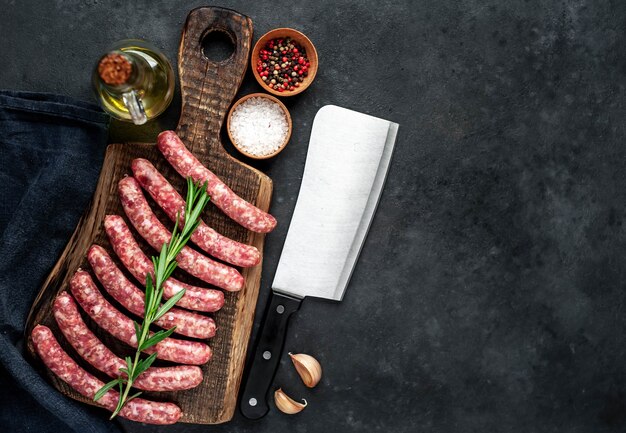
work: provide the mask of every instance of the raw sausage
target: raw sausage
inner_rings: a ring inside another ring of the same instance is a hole
[[[120,340],[133,347],[137,347],[137,338],[132,320],[125,316],[111,305],[102,295],[87,272],[80,270],[75,273],[70,282],[70,288],[74,297],[84,310],[99,326]],[[208,345],[200,342],[180,340],[169,338],[146,350],[146,353],[158,352],[158,358],[184,364],[200,365],[205,363],[211,358],[211,351]]]
[[[271,232],[276,227],[276,219],[271,215],[261,210],[238,196],[212,172],[204,166],[200,162],[185,146],[174,131],[164,131],[157,137],[157,145],[160,151],[177,172],[184,178],[191,177],[195,182],[208,185],[207,190],[211,197],[211,201],[215,203],[224,213],[244,227],[254,232],[265,233]]]
[[[261,256],[257,248],[253,246],[240,243],[221,235],[201,221],[199,225],[192,235],[191,240],[199,247],[214,257],[237,266],[250,267],[259,263]],[[131,163],[134,177],[164,211],[172,221],[176,221],[178,215],[180,212],[181,225],[184,221],[185,200],[147,159],[138,158]]]
[[[121,179],[118,185],[118,192],[124,211],[133,225],[144,239],[159,252],[163,244],[170,241],[171,234],[153,213],[143,194],[137,181],[132,176]],[[204,281],[229,291],[240,291],[244,284],[244,279],[236,269],[214,261],[188,247],[184,247],[176,258],[180,268]]]
[[[83,369],[74,361],[69,356],[61,347],[50,329],[38,324],[31,333],[32,342],[39,356],[47,367],[51,370],[62,380],[83,396],[92,399],[104,383]],[[134,421],[153,424],[172,424],[177,422],[182,414],[180,408],[173,403],[155,402],[136,397],[125,405],[119,415],[123,417]],[[95,403],[113,412],[119,399],[119,393],[111,390]]]
[[[117,377],[121,375],[119,369],[127,367],[125,361],[118,357],[102,343],[84,322],[72,297],[66,292],[62,292],[55,300],[53,306],[54,317],[61,331],[67,340],[82,358],[99,370],[111,377]],[[139,389],[149,391],[170,391],[191,389],[199,385],[203,378],[202,371],[198,366],[187,366],[161,367],[151,367],[143,373],[133,382],[133,386]]]
[[[70,289],[74,297],[84,310],[101,328],[132,347],[137,347],[137,338],[132,320],[125,316],[111,305],[102,295],[87,272],[78,269],[70,281]],[[206,363],[211,357],[211,348],[202,342],[181,340],[171,338],[167,338],[155,346],[145,349],[146,353],[158,352],[158,358],[183,364],[200,365]]]
[[[144,313],[144,293],[129,281],[115,264],[104,248],[94,244],[88,252],[87,257],[96,276],[108,293],[133,314],[143,317]],[[216,329],[215,322],[211,318],[177,308],[172,308],[163,316],[154,323],[159,326],[166,329],[176,326],[175,333],[201,339],[214,337]]]
[[[140,248],[122,217],[115,215],[106,215],[105,220],[105,230],[112,246],[120,260],[129,271],[141,284],[145,284],[147,274],[153,274],[154,270],[153,264]],[[183,283],[173,278],[169,278],[163,284],[164,297],[170,298],[183,289],[187,290],[177,304],[181,307],[197,311],[212,312],[219,310],[224,304],[224,293],[219,290],[202,288]]]
[[[93,244],[88,253],[88,259],[96,276],[108,293],[132,313],[142,317],[144,312],[144,293],[129,281],[115,264],[104,248]],[[177,308],[172,308],[154,324],[166,329],[176,326],[176,333],[196,338],[209,338],[215,335],[216,327],[213,319],[202,315]]]
[[[160,251],[163,244],[170,241],[171,234],[154,214],[145,198],[137,181],[132,176],[121,179],[118,185],[119,197],[125,212],[132,224],[143,238],[156,250]],[[229,291],[237,291],[244,287],[244,278],[236,269],[214,261],[188,247],[184,247],[176,258],[179,267],[194,276],[208,283]]]

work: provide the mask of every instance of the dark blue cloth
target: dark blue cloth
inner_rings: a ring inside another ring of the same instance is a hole
[[[56,391],[39,372],[29,364],[24,351],[24,326],[30,307],[44,280],[61,253],[89,202],[94,190],[102,163],[108,134],[108,117],[97,106],[54,95],[3,91],[0,95],[0,393],[0,431],[5,432],[112,432],[120,431],[118,424],[108,421],[105,411],[75,402]]]

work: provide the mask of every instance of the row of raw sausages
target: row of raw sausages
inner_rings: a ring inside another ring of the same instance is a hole
[[[132,347],[138,347],[133,320],[114,307],[100,292],[90,273],[79,269],[70,280],[70,291],[59,294],[53,304],[54,317],[65,339],[84,360],[110,377],[118,377],[126,363],[102,343],[83,321],[78,305],[89,315],[100,328]],[[178,216],[183,224],[185,200],[148,160],[137,159],[132,162],[133,177],[125,177],[118,183],[118,194],[127,218],[139,234],[157,251],[171,238],[171,232],[156,217],[142,192],[142,187],[173,222]],[[221,262],[241,267],[254,266],[260,262],[261,254],[255,247],[237,242],[218,233],[202,221],[190,241],[221,263],[188,247],[184,248],[176,259],[180,268],[202,281],[227,291],[240,291],[244,285],[244,278],[236,269]],[[159,150],[182,177],[190,177],[197,183],[206,184],[212,202],[238,223],[252,231],[266,233],[275,227],[276,219],[239,197],[214,174],[199,162],[171,130],[159,134],[157,143]],[[197,387],[203,379],[202,371],[198,366],[208,362],[212,355],[209,345],[203,342],[169,337],[145,352],[157,352],[157,358],[181,364],[169,367],[151,367],[133,383],[136,388],[148,391],[174,391]],[[216,326],[213,319],[200,313],[217,311],[225,304],[222,290],[193,286],[170,277],[164,284],[164,297],[169,298],[185,288],[185,294],[173,308],[156,322],[157,326],[167,329],[176,326],[176,334],[197,339],[207,339],[215,336]],[[105,384],[78,365],[62,348],[49,328],[38,324],[33,330],[31,336],[35,349],[45,364],[60,378],[84,396],[91,398]],[[129,280],[104,248],[93,244],[86,256],[95,276],[107,293],[133,315],[143,316],[145,292]],[[104,223],[105,232],[118,259],[138,282],[144,285],[147,275],[154,273],[154,266],[150,258],[144,254],[123,218],[117,215],[106,215]],[[162,424],[175,423],[183,413],[174,403],[155,402],[137,398],[130,401],[119,415],[143,423]],[[110,410],[115,408],[120,394],[112,390],[96,403]]]

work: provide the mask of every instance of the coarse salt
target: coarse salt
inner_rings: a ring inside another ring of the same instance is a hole
[[[274,153],[284,142],[289,131],[287,118],[280,105],[273,101],[262,97],[253,97],[246,100],[237,106],[231,115],[229,131],[233,140],[240,149],[249,154],[256,156],[265,156]]]

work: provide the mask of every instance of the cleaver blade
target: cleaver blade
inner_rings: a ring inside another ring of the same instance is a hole
[[[314,120],[302,183],[293,215],[272,286],[274,291],[300,298],[307,296],[338,300],[342,299],[375,212],[386,176],[396,138],[398,124],[336,106],[328,105],[319,110]]]
[[[396,139],[399,124],[336,106],[326,105],[319,110],[314,119],[303,177],[296,205],[272,285],[272,290],[241,397],[241,411],[247,418],[256,419],[263,417],[268,411],[266,396],[277,368],[285,340],[288,320],[291,314],[298,310],[301,302],[307,296],[341,301],[347,287],[381,195]]]

